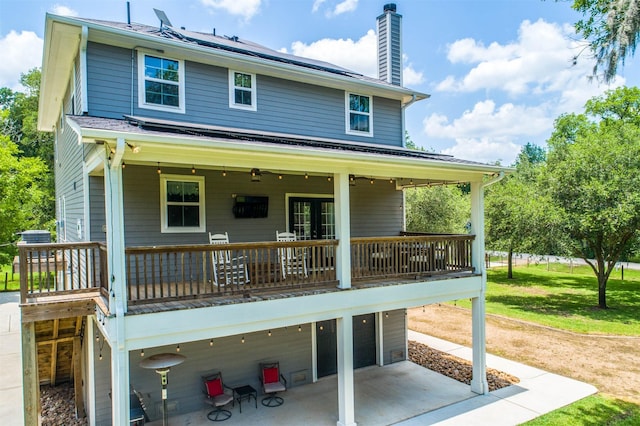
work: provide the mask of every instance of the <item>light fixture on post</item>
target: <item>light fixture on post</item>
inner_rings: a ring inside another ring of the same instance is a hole
[[[163,424],[165,426],[168,424],[167,402],[167,392],[168,378],[167,376],[171,367],[181,364],[187,358],[181,354],[164,353],[150,356],[139,363],[139,366],[142,368],[155,370],[161,377],[162,393],[162,402]]]
[[[261,181],[261,177],[262,175],[260,169],[254,168],[252,169],[251,170],[251,182],[259,182]]]

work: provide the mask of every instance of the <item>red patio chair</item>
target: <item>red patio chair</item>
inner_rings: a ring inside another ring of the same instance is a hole
[[[214,407],[215,409],[207,414],[207,418],[212,421],[223,421],[229,419],[233,413],[222,408],[234,400],[233,395],[225,393],[225,388],[230,389],[224,385],[221,373],[219,372],[205,377],[203,376],[204,392],[206,396],[205,403]]]
[[[260,380],[262,384],[263,392],[267,396],[261,400],[262,405],[269,407],[276,407],[283,404],[283,399],[275,394],[286,391],[286,380],[279,370],[279,362],[271,362],[269,363],[260,363],[260,369],[261,373]]]

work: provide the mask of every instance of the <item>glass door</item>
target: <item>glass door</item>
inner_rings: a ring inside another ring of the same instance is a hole
[[[290,231],[295,232],[298,240],[321,239],[335,239],[335,225],[334,200],[329,198],[291,197],[289,200],[289,221]]]

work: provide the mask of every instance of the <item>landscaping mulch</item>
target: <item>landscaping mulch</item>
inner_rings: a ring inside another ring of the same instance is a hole
[[[434,349],[424,344],[413,341],[409,341],[408,349],[409,358],[412,362],[451,378],[466,384],[470,384],[472,377],[472,363],[468,361]],[[520,382],[517,377],[511,375],[488,367],[487,372],[487,379],[489,387],[489,391],[500,389]]]
[[[76,419],[74,397],[74,389],[70,382],[53,387],[47,385],[40,388],[42,411],[42,426],[83,426],[88,425],[87,418]]]

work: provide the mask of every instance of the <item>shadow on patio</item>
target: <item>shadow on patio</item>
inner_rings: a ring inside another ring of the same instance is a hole
[[[364,368],[355,371],[355,420],[358,425],[389,425],[478,395],[472,393],[469,386],[417,365],[409,361],[404,361],[382,367],[374,366]],[[222,424],[226,426],[239,425],[320,425],[335,426],[338,419],[337,392],[337,375],[321,379],[317,383],[291,388],[281,395],[285,401],[281,407],[268,408],[261,405],[262,394],[258,396],[257,410],[252,400],[249,404],[244,400],[241,414],[237,403],[234,408],[229,407],[233,416]],[[169,421],[171,425],[209,425],[214,424],[205,417],[212,408],[203,403],[203,410],[170,417]],[[162,420],[147,423],[147,425],[162,425]]]

